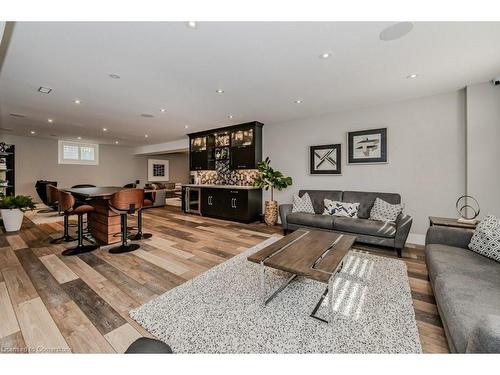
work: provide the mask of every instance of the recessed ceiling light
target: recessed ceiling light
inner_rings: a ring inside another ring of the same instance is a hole
[[[233,119],[235,117],[232,115],[228,115],[228,116],[229,119]]]
[[[35,131],[31,131],[29,132],[33,135],[37,133]]]
[[[299,100],[295,100],[294,103],[297,104],[301,104],[302,102],[302,100],[298,99]]]
[[[80,140],[83,138],[79,136],[78,135],[77,139]]]
[[[398,39],[406,35],[412,30],[413,26],[413,22],[401,22],[390,26],[386,28],[379,34],[379,38],[384,41],[389,41]]]
[[[109,77],[113,79],[120,79],[121,77],[117,74],[111,73],[113,74],[109,74]]]
[[[119,141],[115,141],[115,144],[119,144]]]
[[[46,94],[49,94],[52,90],[52,89],[48,87],[44,87],[42,86],[38,88],[38,92]]]
[[[188,21],[187,24],[188,27],[194,29],[198,28],[196,27],[198,26],[196,21]]]
[[[163,108],[159,110],[162,112],[166,112],[166,109]]]
[[[144,113],[140,115],[142,116],[141,117],[147,118],[151,118],[155,117],[151,114]]]
[[[109,130],[106,128],[102,128],[103,132],[107,132]]]
[[[53,123],[53,119],[49,118],[47,121],[50,123]]]
[[[413,79],[418,77],[418,75],[416,74],[411,74],[406,77],[408,79]]]
[[[216,94],[217,93],[221,94],[224,93],[224,90],[220,89],[216,90]]]
[[[190,126],[187,125],[185,125],[184,128],[186,129]]]
[[[76,104],[81,104],[81,100],[77,99],[75,99],[72,101]]]
[[[146,139],[147,138],[150,136],[147,134],[144,135]]]
[[[331,55],[329,52],[324,52],[326,53],[322,53],[320,56],[320,58],[325,59],[329,58]]]

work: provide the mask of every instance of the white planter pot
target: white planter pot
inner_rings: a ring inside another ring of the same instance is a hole
[[[1,209],[0,211],[1,213],[4,225],[7,232],[18,231],[21,227],[23,219],[23,212],[19,209]]]

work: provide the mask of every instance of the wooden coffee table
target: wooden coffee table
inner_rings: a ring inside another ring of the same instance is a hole
[[[336,274],[341,270],[345,258],[357,238],[353,236],[309,229],[299,229],[246,258],[250,261],[261,265],[261,286],[264,306],[268,303],[292,281],[298,276],[305,277],[328,284],[327,288],[312,312],[310,317],[326,322],[327,321],[315,315],[326,295],[328,295],[330,318],[333,313],[332,284]],[[272,268],[291,273],[290,277],[268,297],[266,288],[265,275],[266,266]]]

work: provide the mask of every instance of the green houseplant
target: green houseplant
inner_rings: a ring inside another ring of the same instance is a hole
[[[16,195],[18,196],[0,196],[0,211],[3,221],[5,228],[7,232],[16,231],[20,229],[22,224],[24,212],[26,210],[35,209],[35,204],[33,200],[30,196]]]
[[[264,161],[260,162],[257,166],[259,174],[254,181],[253,186],[261,188],[265,190],[271,190],[271,201],[265,201],[265,207],[264,219],[267,225],[275,225],[278,218],[278,203],[274,199],[274,188],[280,191],[293,184],[292,183],[292,178],[284,176],[281,172],[273,169],[270,165],[271,161],[268,156]]]

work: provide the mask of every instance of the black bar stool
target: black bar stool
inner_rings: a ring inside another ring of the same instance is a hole
[[[148,239],[152,237],[152,233],[143,233],[142,230],[142,211],[145,209],[153,207],[153,203],[152,201],[148,199],[144,199],[143,202],[143,206],[139,209],[137,211],[137,228],[138,232],[134,235],[129,236],[129,240],[130,239],[134,241],[145,239]]]
[[[70,228],[69,219],[69,212],[67,211],[73,207],[61,207],[61,194],[60,196],[61,191],[52,185],[47,185],[47,194],[48,202],[53,203],[51,204],[57,205],[59,211],[63,211],[64,223],[64,232],[62,237],[57,238],[50,241],[51,244],[59,244],[63,242],[71,242],[77,239],[69,235],[69,226]]]
[[[65,250],[62,253],[62,255],[67,256],[76,255],[88,252],[95,250],[100,247],[97,245],[83,245],[84,235],[84,228],[83,215],[88,214],[95,211],[94,207],[86,204],[75,206],[76,201],[74,197],[69,193],[60,190],[60,200],[61,206],[64,210],[65,215],[77,215],[78,219],[78,244],[76,247]]]
[[[144,202],[144,189],[127,189],[114,193],[109,200],[110,209],[120,215],[121,225],[121,233],[122,241],[121,245],[110,249],[109,252],[115,254],[130,252],[136,250],[141,247],[137,244],[129,244],[127,221],[127,215],[133,214],[137,211],[142,209]]]

